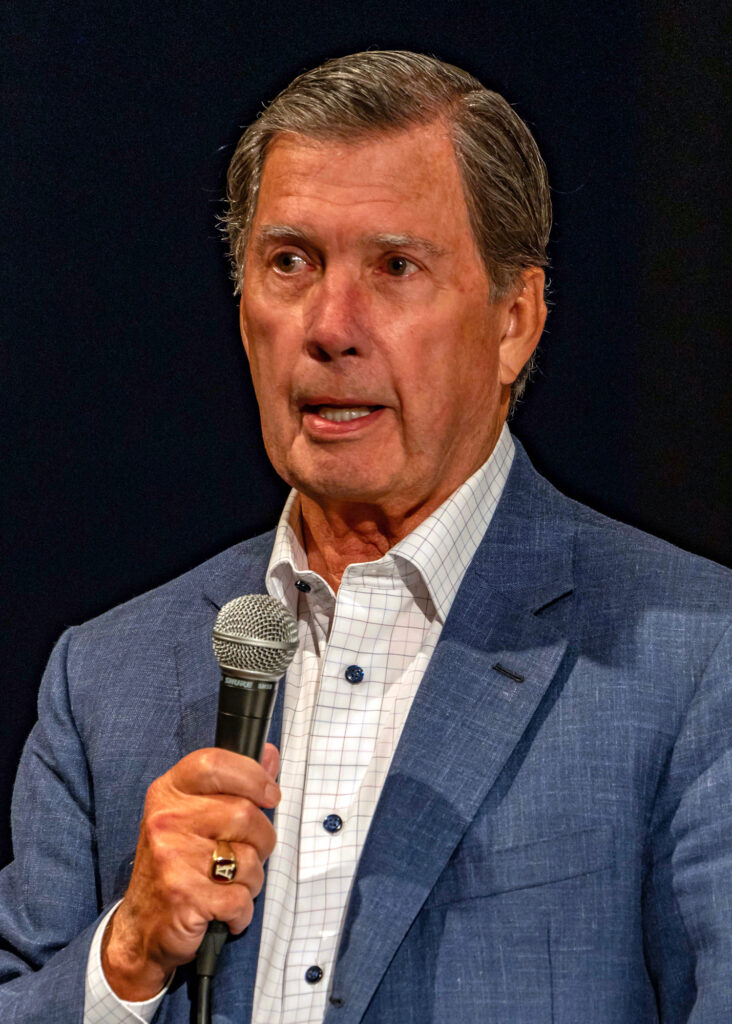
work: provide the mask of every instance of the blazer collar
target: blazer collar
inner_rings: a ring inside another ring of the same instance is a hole
[[[210,570],[203,580],[203,592],[207,600],[218,610],[230,600],[241,595],[253,593],[265,593],[265,575],[276,531],[272,530],[266,533],[236,545],[209,562]]]

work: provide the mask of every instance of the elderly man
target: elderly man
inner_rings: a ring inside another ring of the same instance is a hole
[[[720,569],[570,502],[537,475],[504,424],[544,326],[544,254],[551,219],[545,168],[528,131],[504,100],[458,69],[412,53],[364,53],[331,62],[297,79],[244,134],[231,164],[228,224],[241,299],[241,328],[259,403],[265,444],[275,468],[293,489],[276,532],[239,545],[180,579],[65,635],[52,657],[16,788],[16,860],[2,876],[0,922],[5,937],[0,1002],[3,1021],[188,1021],[193,959],[211,919],[230,928],[215,983],[214,1020],[259,1024],[483,1022],[487,1024],[687,1022],[718,1024],[732,1019],[732,689],[729,685],[729,580]],[[270,746],[262,764],[212,747],[218,673],[209,642],[217,608],[239,594],[267,589],[297,617],[300,643],[274,718]],[[211,879],[211,854],[221,838],[229,842],[237,872],[229,886]]]

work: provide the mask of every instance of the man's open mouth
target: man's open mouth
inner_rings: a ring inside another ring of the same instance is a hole
[[[369,415],[379,409],[384,407],[379,405],[361,406],[307,405],[303,407],[303,412],[309,412],[317,415],[331,422],[345,422],[355,420]]]

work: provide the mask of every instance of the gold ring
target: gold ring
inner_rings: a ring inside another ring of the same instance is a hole
[[[237,870],[237,862],[235,854],[229,843],[225,840],[218,840],[213,851],[210,873],[212,879],[217,882],[221,883],[228,884],[234,881]]]

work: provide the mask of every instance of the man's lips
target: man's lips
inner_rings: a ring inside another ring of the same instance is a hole
[[[304,426],[317,437],[335,437],[358,432],[373,423],[384,410],[384,405],[367,403],[360,399],[345,399],[347,400],[329,401],[317,400],[300,405]]]

